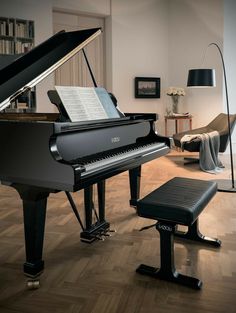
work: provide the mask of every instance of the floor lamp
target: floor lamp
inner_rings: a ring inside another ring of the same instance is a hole
[[[236,192],[234,177],[234,168],[233,161],[232,142],[231,135],[230,120],[229,105],[228,96],[227,83],[225,66],[222,52],[219,46],[215,43],[210,43],[207,48],[210,46],[215,46],[217,49],[220,55],[222,63],[224,79],[225,88],[226,102],[228,121],[229,144],[230,152],[231,174],[231,187],[230,185],[230,181],[228,180],[216,180],[216,181],[218,185],[218,191],[225,192]],[[214,87],[215,85],[215,70],[213,69],[190,69],[189,72],[187,86],[190,87]]]

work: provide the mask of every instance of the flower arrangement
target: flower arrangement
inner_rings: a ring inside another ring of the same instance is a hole
[[[178,108],[179,96],[185,96],[186,93],[185,92],[184,88],[178,87],[169,87],[167,90],[166,94],[172,97],[173,104],[172,109],[173,113],[178,113]]]
[[[167,95],[172,96],[185,96],[186,93],[185,92],[184,88],[178,87],[169,87],[167,90]]]

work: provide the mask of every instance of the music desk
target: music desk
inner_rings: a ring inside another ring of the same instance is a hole
[[[175,116],[169,115],[164,117],[165,119],[165,136],[167,136],[168,128],[168,121],[171,120],[175,122],[175,133],[179,133],[179,132],[183,131],[183,121],[187,121],[189,125],[189,130],[192,130],[192,115],[184,116]]]

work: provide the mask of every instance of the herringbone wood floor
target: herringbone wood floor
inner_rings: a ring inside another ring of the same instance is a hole
[[[151,220],[142,219],[136,215],[134,209],[129,206],[128,174],[124,173],[107,181],[107,219],[117,231],[113,236],[105,240],[89,245],[80,242],[79,237],[80,229],[63,192],[50,196],[48,204],[44,250],[45,270],[41,278],[41,288],[34,291],[28,291],[25,287],[25,278],[22,273],[22,264],[24,260],[24,246],[21,203],[18,195],[13,189],[1,186],[0,190],[0,313],[43,313],[123,313],[180,312],[184,313],[221,312],[232,313],[236,311],[236,194],[218,193],[200,216],[200,227],[204,234],[216,237],[222,240],[222,247],[218,249],[210,248],[197,244],[177,241],[175,245],[175,256],[176,266],[179,271],[202,279],[204,284],[202,291],[196,291],[170,283],[157,280],[137,274],[135,270],[140,263],[144,263],[155,266],[159,265],[159,234],[154,228],[139,233],[141,227],[151,224]],[[184,167],[181,158],[177,157],[162,157],[143,166],[142,185],[142,197],[175,175],[200,179],[211,179],[229,176],[229,170],[225,170],[223,174],[217,176],[198,171],[198,165]],[[82,205],[82,192],[73,195],[78,205]]]

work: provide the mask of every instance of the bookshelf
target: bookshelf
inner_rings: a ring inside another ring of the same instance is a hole
[[[24,53],[30,50],[34,45],[34,21],[12,18],[0,17],[0,54],[6,55],[13,54],[19,54]]]
[[[0,17],[0,69],[6,66],[22,55],[30,50],[34,47],[34,21],[16,18]],[[6,111],[20,112],[23,111],[35,111],[36,107],[35,94],[35,87],[33,90],[21,95],[18,99],[12,102],[11,106],[6,109]]]

